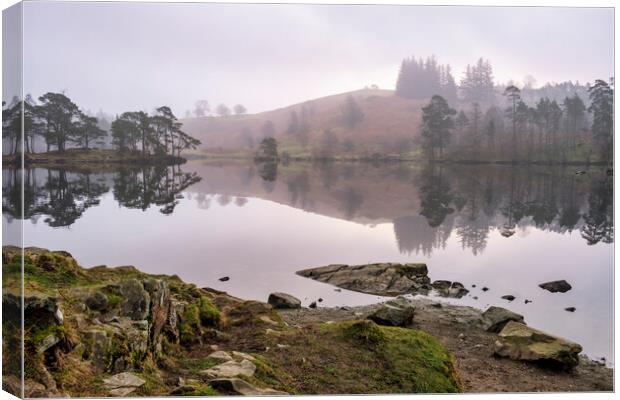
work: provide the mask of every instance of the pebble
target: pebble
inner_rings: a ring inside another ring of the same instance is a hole
[[[565,311],[571,312],[575,312],[576,310],[576,308],[574,307],[568,307],[564,309],[566,310]]]
[[[230,280],[230,277],[227,276],[219,278],[219,281],[225,282]]]
[[[310,303],[309,308],[315,309],[316,307],[317,309],[317,303],[313,301],[314,302]]]

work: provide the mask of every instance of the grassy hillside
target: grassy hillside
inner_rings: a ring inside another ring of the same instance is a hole
[[[418,133],[420,122],[421,108],[424,101],[406,99],[395,96],[392,90],[364,89],[357,91],[333,95],[270,111],[242,116],[191,118],[182,120],[185,130],[202,141],[204,149],[221,149],[225,151],[245,149],[250,150],[253,143],[255,147],[263,137],[262,126],[268,120],[273,122],[276,131],[275,136],[281,144],[280,148],[296,155],[314,152],[324,143],[324,131],[330,128],[336,139],[336,145],[329,146],[336,154],[345,152],[349,154],[369,155],[375,152],[393,154],[413,150],[413,139]],[[299,117],[305,107],[307,115],[308,129],[307,139],[305,141],[286,133],[292,111],[296,111]],[[364,114],[363,120],[353,128],[348,127],[342,113],[342,108],[346,98],[350,95],[354,97]]]

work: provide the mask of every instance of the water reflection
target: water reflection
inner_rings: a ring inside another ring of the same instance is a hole
[[[178,203],[181,192],[201,179],[196,173],[186,173],[181,171],[179,167],[162,167],[125,168],[112,172],[72,171],[61,169],[26,169],[23,174],[23,186],[24,194],[23,217],[35,222],[42,216],[43,222],[52,227],[63,227],[70,226],[84,214],[86,210],[99,204],[101,196],[111,190],[120,205],[127,208],[137,208],[145,210],[152,205],[160,206],[161,214],[171,214]],[[21,215],[20,197],[22,174],[19,169],[3,169],[3,215],[10,220]]]
[[[60,169],[27,169],[24,174],[24,216],[35,221],[41,215],[46,224],[53,227],[70,226],[91,207],[97,206],[102,195],[110,191],[121,207],[145,210],[156,205],[162,214],[172,215],[185,190],[192,194],[200,209],[209,209],[213,195],[220,206],[232,204],[241,207],[252,197],[274,201],[307,211],[366,224],[393,222],[396,243],[401,253],[431,255],[434,250],[445,248],[448,239],[454,231],[464,249],[470,249],[475,256],[485,250],[490,232],[497,229],[505,239],[533,227],[544,231],[564,233],[578,230],[588,245],[613,242],[613,197],[612,178],[599,169],[591,168],[586,175],[577,175],[572,168],[545,167],[473,166],[386,164],[379,165],[336,163],[306,164],[292,163],[288,165],[229,163],[206,163],[194,162],[188,169],[194,172],[183,172],[180,167],[157,167],[125,168],[109,172],[71,171]],[[19,215],[20,173],[6,168],[3,172],[3,214],[10,219]]]

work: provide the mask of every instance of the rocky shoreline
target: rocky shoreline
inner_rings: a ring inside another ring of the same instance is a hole
[[[243,300],[213,289],[196,287],[173,276],[145,274],[133,266],[81,268],[68,252],[27,247],[23,257],[18,247],[4,246],[3,251],[3,389],[27,397],[60,397],[252,395],[320,394],[571,391],[613,391],[613,370],[578,355],[578,345],[542,334],[521,323],[523,318],[500,310],[485,314],[472,308],[449,305],[409,295],[366,307],[302,308],[299,301],[284,293],[274,293],[267,303]],[[372,264],[370,268],[358,267],[382,277],[385,289],[393,295],[412,289],[445,290],[431,285],[421,264],[406,268],[396,264]],[[533,333],[547,343],[544,355],[553,354],[562,368],[523,360],[541,353],[511,342],[507,331]],[[22,262],[25,273],[25,393],[21,393],[19,374],[19,328],[21,272]],[[497,341],[506,346],[504,355],[499,351]],[[461,289],[450,284],[447,291]],[[344,286],[344,275],[338,278]]]

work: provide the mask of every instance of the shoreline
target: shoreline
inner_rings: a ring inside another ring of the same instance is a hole
[[[483,327],[482,312],[471,307],[452,305],[425,298],[398,296],[388,302],[411,309],[411,320],[402,325],[377,324],[372,317],[380,308],[391,307],[382,303],[356,307],[323,308],[319,306],[284,310],[269,298],[268,302],[245,300],[214,289],[197,287],[175,276],[147,274],[132,266],[83,268],[65,251],[26,248],[24,262],[27,316],[26,357],[33,366],[25,379],[30,397],[119,395],[118,387],[107,387],[106,381],[130,377],[137,385],[123,388],[122,396],[131,393],[148,396],[191,396],[233,394],[308,394],[399,393],[583,391],[613,391],[613,369],[580,355],[578,365],[569,370],[496,356],[494,349],[499,336]],[[21,250],[13,246],[3,246],[3,307],[7,318],[3,322],[10,325],[10,315],[18,310],[16,292],[21,284]],[[17,382],[11,374],[11,360],[7,358],[4,370],[5,390],[15,391]],[[7,325],[4,346],[9,351],[11,334],[19,334]],[[232,369],[236,378],[226,375]],[[234,386],[243,380],[243,387]]]
[[[159,156],[155,156],[151,155],[143,157],[141,153],[121,153],[115,150],[101,149],[69,149],[64,152],[57,151],[41,153],[29,153],[23,154],[23,163],[24,167],[54,168],[61,167],[81,167],[85,165],[94,166],[121,165],[133,165],[137,166],[152,165],[163,165],[170,166],[183,164],[187,162],[186,158],[171,155]],[[19,154],[3,155],[2,160],[3,168],[10,167],[21,167],[22,159]]]

